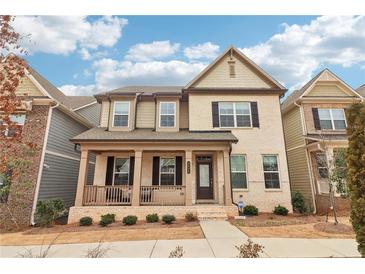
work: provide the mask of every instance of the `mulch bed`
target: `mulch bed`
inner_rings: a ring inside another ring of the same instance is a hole
[[[327,223],[323,222],[313,225],[314,229],[319,231],[328,233],[337,234],[353,234],[354,232],[352,227],[348,225],[344,224],[339,224],[341,223],[336,224],[332,223]]]
[[[289,214],[285,216],[276,215],[271,213],[261,213],[257,216],[251,216],[244,219],[238,220],[232,219],[231,222],[236,225],[248,227],[269,227],[274,226],[293,225],[306,224],[311,223],[315,223],[324,221],[325,217],[324,216],[306,215],[293,214]]]
[[[120,221],[115,221],[117,222],[111,224],[106,227],[103,227],[96,223],[90,226],[81,226],[77,223],[64,225],[57,225],[57,224],[52,227],[48,228],[40,227],[35,227],[23,232],[24,235],[44,234],[51,233],[75,232],[98,231],[112,230],[135,229],[162,228],[171,228],[190,227],[194,227],[199,226],[199,223],[195,221],[193,222],[187,222],[183,220],[176,220],[175,222],[169,225],[161,222],[152,223],[148,223],[145,221],[139,221],[134,225],[131,226],[125,225]]]

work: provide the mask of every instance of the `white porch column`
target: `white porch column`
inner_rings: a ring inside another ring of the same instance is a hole
[[[186,152],[185,150],[185,188],[186,192],[185,193],[185,205],[187,206],[191,206],[192,204],[193,196],[192,198],[193,181],[192,162],[192,152],[191,150],[187,150]]]
[[[223,151],[224,170],[224,181],[225,205],[232,205],[231,191],[231,187],[230,168],[230,157],[228,149]]]
[[[134,173],[133,185],[132,196],[132,206],[139,206],[140,204],[140,190],[141,182],[142,162],[142,150],[136,150],[135,153]]]
[[[79,171],[77,189],[75,201],[75,206],[82,206],[83,204],[83,200],[84,188],[86,184],[87,180],[88,166],[88,161],[89,151],[87,150],[81,150],[80,164]]]

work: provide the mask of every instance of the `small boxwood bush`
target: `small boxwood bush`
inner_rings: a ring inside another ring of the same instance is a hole
[[[115,222],[115,214],[106,214],[101,216],[101,219],[99,223],[100,225],[105,227],[106,226],[114,222]]]
[[[91,217],[85,216],[87,217],[82,217],[79,222],[80,226],[88,226],[92,225],[93,221]]]
[[[37,202],[37,204],[35,214],[35,221],[37,225],[50,227],[54,224],[55,220],[63,215],[65,211],[65,207],[64,203],[62,199],[51,199],[49,200],[42,200]]]
[[[191,212],[187,212],[185,215],[185,220],[188,222],[192,222],[197,220],[196,216]]]
[[[246,205],[243,210],[243,213],[246,215],[253,216],[257,216],[258,214],[258,208],[256,206],[252,205]]]
[[[171,224],[172,222],[176,221],[176,219],[174,215],[165,215],[163,216],[162,217],[162,221],[167,224]]]
[[[138,218],[136,217],[138,216],[133,215],[129,215],[125,217],[124,217],[122,221],[124,223],[122,224],[128,225],[132,225],[136,224]]]
[[[308,208],[306,204],[305,199],[302,193],[298,192],[295,192],[292,196],[292,203],[294,211],[301,213],[301,214],[306,213],[308,212]]]
[[[280,204],[274,208],[273,213],[276,215],[280,215],[285,216],[287,215],[289,211],[286,207],[282,206]]]
[[[159,221],[159,217],[157,213],[152,213],[154,214],[149,214],[146,216],[146,220],[148,223],[152,223],[157,222]]]

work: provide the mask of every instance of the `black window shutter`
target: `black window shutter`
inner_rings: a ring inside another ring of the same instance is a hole
[[[260,126],[259,120],[258,107],[257,102],[252,102],[250,103],[251,107],[252,122],[252,126],[255,127],[259,128]]]
[[[215,127],[219,127],[219,106],[218,102],[212,102],[212,114],[213,124],[213,128]]]
[[[112,185],[113,181],[113,177],[114,163],[114,158],[113,156],[109,156],[107,159],[107,165],[106,174],[105,185]]]
[[[318,108],[312,108],[312,111],[314,123],[315,129],[320,130],[321,128],[319,116],[318,112]]]
[[[160,164],[160,157],[156,156],[154,157],[153,158],[153,168],[152,181],[152,185],[159,185],[159,180]]]
[[[130,158],[129,174],[129,185],[133,185],[134,174],[134,170],[135,158],[136,157],[132,156]]]
[[[182,185],[182,158],[181,156],[177,156],[176,159],[176,185]]]

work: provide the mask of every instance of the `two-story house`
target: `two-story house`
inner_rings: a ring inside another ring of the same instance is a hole
[[[329,69],[324,69],[300,89],[295,91],[283,102],[282,107],[283,122],[289,168],[289,172],[292,191],[298,191],[303,194],[314,212],[321,213],[325,213],[329,206],[329,173],[328,169],[332,167],[335,153],[341,148],[345,148],[348,144],[346,130],[346,125],[345,109],[351,104],[355,102],[363,101],[362,96],[334,74]],[[343,199],[336,194],[337,210],[347,211],[349,208],[349,203],[347,199]]]
[[[0,153],[16,156],[19,148],[26,143],[34,144],[34,150],[26,160],[29,164],[26,170],[27,178],[26,182],[15,180],[7,183],[0,173],[0,188],[10,187],[9,193],[0,199],[0,227],[8,229],[15,227],[14,219],[18,226],[26,226],[33,223],[36,205],[39,200],[59,198],[63,200],[67,208],[74,205],[80,162],[80,153],[69,139],[93,126],[94,117],[98,115],[97,110],[98,106],[94,97],[67,97],[33,68],[30,68],[22,79],[15,93],[22,100],[22,108],[18,109],[17,113],[11,115],[10,119],[17,123],[16,127],[21,127],[22,142],[7,150],[2,149]],[[0,133],[12,139],[12,132],[1,119],[2,113],[0,109]],[[93,155],[90,155],[88,171],[93,174],[94,162]]]
[[[101,106],[100,125],[74,137],[72,141],[80,146],[81,152],[80,171],[75,206],[70,209],[69,223],[76,222],[83,216],[90,216],[97,220],[101,214],[115,213],[119,219],[128,214],[133,214],[143,219],[148,213],[171,214],[182,218],[186,212],[192,212],[203,218],[208,216],[221,217],[237,214],[237,208],[231,202],[238,202],[241,196],[245,204],[252,204],[258,207],[260,211],[270,212],[279,204],[286,206],[291,212],[291,197],[279,98],[287,91],[284,87],[234,47],[230,47],[186,86],[129,86],[95,95]],[[90,153],[96,154],[95,172],[92,183],[87,183],[88,157]]]

